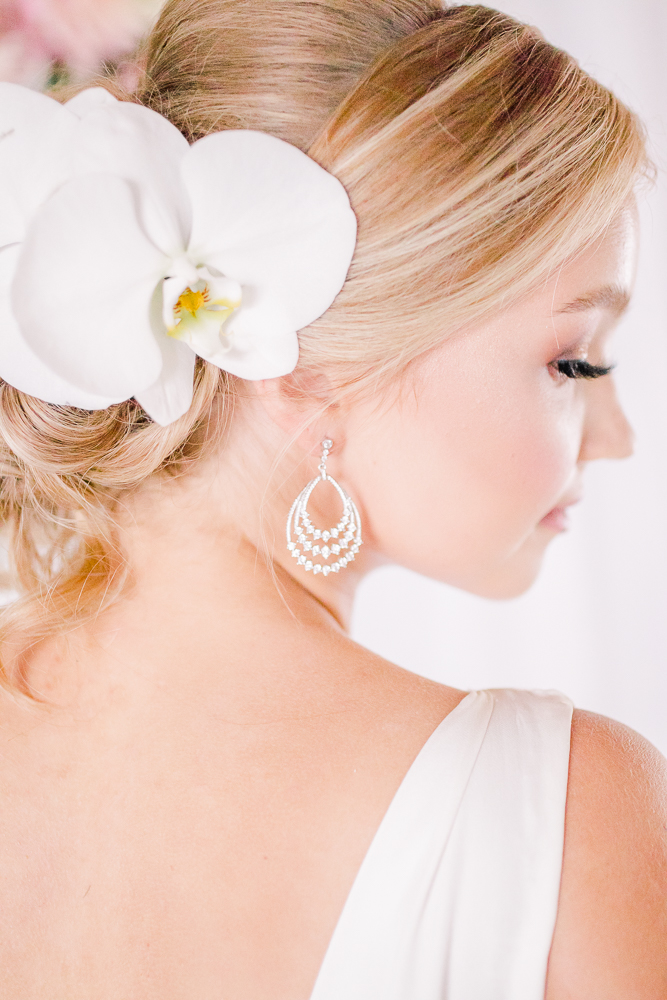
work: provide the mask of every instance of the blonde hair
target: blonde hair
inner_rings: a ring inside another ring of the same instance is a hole
[[[361,391],[400,374],[411,360],[449,335],[534,286],[545,274],[599,236],[631,192],[646,164],[643,131],[633,114],[564,53],[547,43],[536,30],[481,5],[444,8],[433,0],[168,0],[143,52],[145,74],[133,96],[123,94],[111,80],[105,86],[168,117],[190,141],[225,128],[252,128],[272,133],[302,148],[344,183],[359,220],[359,240],[347,282],[330,311],[300,334],[300,362],[295,374],[325,371],[341,393]],[[210,412],[233,403],[235,381],[200,361],[191,411],[169,428],[155,426],[133,400],[96,413],[41,403],[0,382],[0,502],[19,598],[5,610],[1,624],[6,683],[20,684],[22,652],[41,639],[88,619],[122,593],[125,573],[114,522],[121,497],[151,476],[185,471],[201,453]]]

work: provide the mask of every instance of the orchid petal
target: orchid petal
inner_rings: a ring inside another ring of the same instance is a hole
[[[0,378],[20,391],[49,403],[72,406],[89,410],[101,410],[123,399],[98,396],[79,389],[57,376],[36,356],[23,337],[11,309],[10,288],[20,250],[20,244],[0,250]]]
[[[12,306],[26,340],[46,365],[63,378],[94,394],[129,397],[158,381],[163,358],[152,330],[150,311],[152,299],[166,264],[164,256],[146,239],[137,220],[135,201],[129,185],[120,178],[98,174],[70,180],[39,211],[24,243],[13,285]]]
[[[269,294],[274,301],[280,302],[294,329],[299,330],[315,320],[330,306],[345,280],[356,242],[356,220],[345,191],[339,181],[295,147],[273,136],[249,130],[230,130],[205,137],[191,146],[182,162],[182,175],[192,203],[193,217],[190,256],[249,287]]]
[[[286,315],[280,302],[276,302],[268,296],[257,296],[254,301],[235,312],[225,325],[221,339],[221,346],[218,350],[205,353],[198,341],[196,349],[198,354],[217,366],[239,377],[249,380],[258,380],[277,377],[288,374],[296,367],[299,351],[297,334],[290,316]]]
[[[163,362],[161,375],[154,384],[134,395],[138,402],[155,422],[163,426],[167,426],[187,412],[192,402],[194,371],[196,356],[188,345],[168,337],[161,337],[158,342],[162,352]]]
[[[81,91],[72,98],[63,105],[80,119],[91,112],[103,106],[113,106],[118,103],[116,98],[106,89],[102,87],[92,87]]]
[[[175,126],[162,116],[150,109],[137,104],[98,97],[94,89],[78,96],[79,105],[74,104],[74,111],[81,109],[82,116],[73,141],[72,157],[73,171],[76,175],[102,172],[113,174],[130,182],[138,196],[141,222],[147,235],[164,252],[170,256],[182,253],[188,241],[191,223],[191,210],[180,172],[180,164],[189,149],[188,142]]]
[[[69,176],[69,162],[71,142],[78,123],[77,118],[68,110],[51,98],[18,85],[2,82],[0,86],[0,247],[23,239],[27,225],[38,207]]]

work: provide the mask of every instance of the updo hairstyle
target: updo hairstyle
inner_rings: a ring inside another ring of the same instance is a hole
[[[300,359],[292,384],[304,374],[325,372],[340,396],[380,390],[418,355],[531,288],[552,269],[599,236],[629,195],[646,165],[643,132],[634,115],[563,52],[548,44],[537,31],[484,6],[442,6],[433,0],[168,0],[143,52],[144,75],[133,95],[123,93],[113,79],[100,81],[118,97],[143,104],[166,116],[191,141],[223,129],[254,129],[273,134],[301,148],[342,181],[360,222],[358,245],[345,286],[328,313],[300,333]],[[16,598],[5,610],[0,624],[5,685],[20,689],[22,655],[32,644],[91,618],[121,594],[127,576],[114,525],[119,503],[150,476],[183,474],[203,452],[211,409],[232,411],[239,382],[198,360],[193,406],[185,416],[166,429],[153,423],[133,399],[98,413],[44,403],[0,382],[0,503]]]

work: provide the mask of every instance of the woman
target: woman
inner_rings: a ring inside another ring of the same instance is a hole
[[[169,0],[147,45],[145,81],[131,99],[169,119],[191,142],[228,129],[265,132],[303,150],[343,185],[356,215],[359,236],[347,279],[331,308],[299,331],[299,364],[282,377],[197,361],[193,402],[177,420],[146,394],[96,407],[55,405],[2,371],[3,505],[22,597],[5,615],[3,657],[8,695],[2,702],[2,884],[0,981],[4,998],[177,998],[450,1000],[664,998],[667,987],[667,872],[664,762],[652,747],[620,724],[572,709],[564,696],[523,692],[466,693],[409,674],[352,643],[345,631],[356,584],[369,569],[389,560],[487,597],[516,595],[529,587],[591,460],[629,455],[632,440],[606,365],[607,338],[632,289],[636,236],[633,191],[646,163],[641,129],[630,111],[533,30],[484,7],[442,7],[430,0]],[[106,312],[86,313],[87,282],[104,281],[107,232],[94,226],[85,242],[39,258],[36,235],[26,236],[25,268],[42,259],[30,296],[13,284],[11,305],[28,342],[59,378],[59,298],[67,299],[69,324],[104,329]],[[236,310],[239,289],[213,292],[217,271],[198,271],[173,293],[174,327],[207,308]],[[71,269],[45,302],[44,343],[30,333],[41,281],[62,267]],[[63,230],[88,223],[86,204],[56,193]],[[133,323],[130,291],[104,300],[112,313],[121,298]],[[95,259],[85,282],[70,262]],[[311,483],[306,510],[293,501]],[[215,183],[201,212],[215,210]]]

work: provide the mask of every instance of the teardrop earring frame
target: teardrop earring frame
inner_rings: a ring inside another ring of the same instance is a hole
[[[320,474],[308,483],[295,500],[288,515],[286,527],[287,549],[305,571],[327,576],[331,573],[337,573],[353,561],[363,543],[360,516],[356,506],[351,498],[335,479],[327,473],[326,464],[328,456],[333,447],[333,441],[327,438],[322,443],[322,456],[318,469]],[[307,506],[313,491],[321,482],[328,482],[335,488],[343,504],[343,515],[335,527],[323,530],[314,527],[309,516]],[[329,562],[330,556],[340,556],[335,561]],[[315,561],[319,555],[323,561]]]

